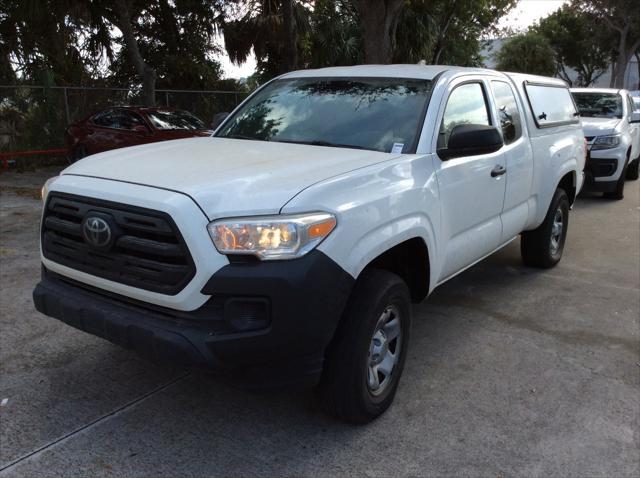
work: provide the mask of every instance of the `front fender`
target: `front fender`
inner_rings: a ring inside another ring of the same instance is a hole
[[[407,240],[417,237],[423,239],[427,246],[432,274],[436,274],[438,269],[438,246],[435,241],[440,219],[437,185],[430,155],[405,155],[397,160],[357,170],[319,183],[303,191],[282,209],[283,214],[317,210],[332,212],[336,215],[338,224],[331,234],[318,248],[337,263],[355,279],[371,261],[389,249]]]

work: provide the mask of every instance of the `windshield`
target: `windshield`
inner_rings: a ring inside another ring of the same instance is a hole
[[[269,84],[255,95],[232,116],[217,135],[221,137],[307,144],[364,149],[386,152],[414,152],[418,131],[432,87],[431,81],[414,79],[368,78],[298,78],[277,80]]]
[[[576,102],[581,117],[617,118],[622,118],[623,114],[622,98],[619,94],[613,93],[592,93],[572,93]]]
[[[189,112],[180,110],[155,110],[147,112],[147,115],[154,127],[160,130],[203,130],[207,129],[206,125],[198,118]]]

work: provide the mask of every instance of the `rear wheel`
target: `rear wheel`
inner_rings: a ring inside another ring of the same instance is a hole
[[[563,189],[557,189],[551,202],[550,206],[543,222],[537,229],[521,233],[521,253],[523,261],[527,266],[542,268],[549,268],[554,266],[561,260],[568,228],[570,202],[566,193]]]
[[[74,163],[87,156],[88,155],[87,153],[86,146],[82,144],[78,144],[74,149],[71,155],[70,159],[70,163]]]
[[[350,298],[335,339],[328,351],[325,367],[319,389],[320,396],[329,412],[339,419],[354,423],[367,423],[383,413],[393,401],[404,365],[408,346],[410,327],[410,295],[407,285],[399,276],[384,270],[373,269],[364,272],[358,280]]]

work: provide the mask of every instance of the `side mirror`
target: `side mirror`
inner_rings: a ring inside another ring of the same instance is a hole
[[[229,115],[229,112],[221,112],[214,115],[211,125],[211,128],[215,130]]]
[[[441,159],[446,160],[458,157],[471,156],[486,154],[498,151],[504,145],[502,137],[498,129],[492,126],[473,124],[462,124],[454,127],[450,135],[447,148],[438,149],[437,154]]]
[[[640,123],[640,110],[636,110],[632,112],[631,111],[630,119],[630,123]]]

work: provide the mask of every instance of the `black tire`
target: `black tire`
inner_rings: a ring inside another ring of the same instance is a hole
[[[616,200],[622,200],[624,197],[624,189],[626,177],[628,169],[630,153],[629,151],[622,171],[618,180],[616,186],[615,190],[610,192],[605,192],[603,195],[604,198]]]
[[[71,155],[70,160],[69,162],[72,164],[82,159],[88,155],[86,149],[86,147],[82,144],[78,144],[74,149]]]
[[[553,197],[547,213],[543,222],[539,227],[534,230],[522,233],[521,238],[521,253],[524,264],[528,266],[540,268],[550,268],[556,265],[561,259],[566,238],[569,222],[569,209],[570,205],[568,197],[566,193],[563,189],[558,188]],[[562,226],[559,235],[557,229],[554,225],[558,219],[559,211],[561,215],[560,219]]]
[[[631,180],[636,180],[639,178],[640,174],[640,156],[637,158],[628,165],[626,173],[626,179]]]
[[[397,275],[384,270],[373,269],[363,272],[358,280],[351,295],[335,337],[327,352],[327,357],[318,392],[328,412],[337,418],[352,423],[362,424],[370,422],[388,409],[394,398],[404,365],[409,342],[411,319],[410,293],[406,283]],[[376,365],[371,365],[383,357],[387,357],[390,352],[395,357],[388,376],[381,372],[383,360]],[[386,339],[394,334],[395,328],[392,317],[396,318],[400,326],[400,334],[394,339]],[[387,321],[388,329],[380,327],[386,312],[390,312]],[[374,391],[376,378],[380,387]],[[374,379],[371,370],[376,370]],[[372,355],[371,350],[380,352]],[[375,342],[376,337],[383,338]]]

